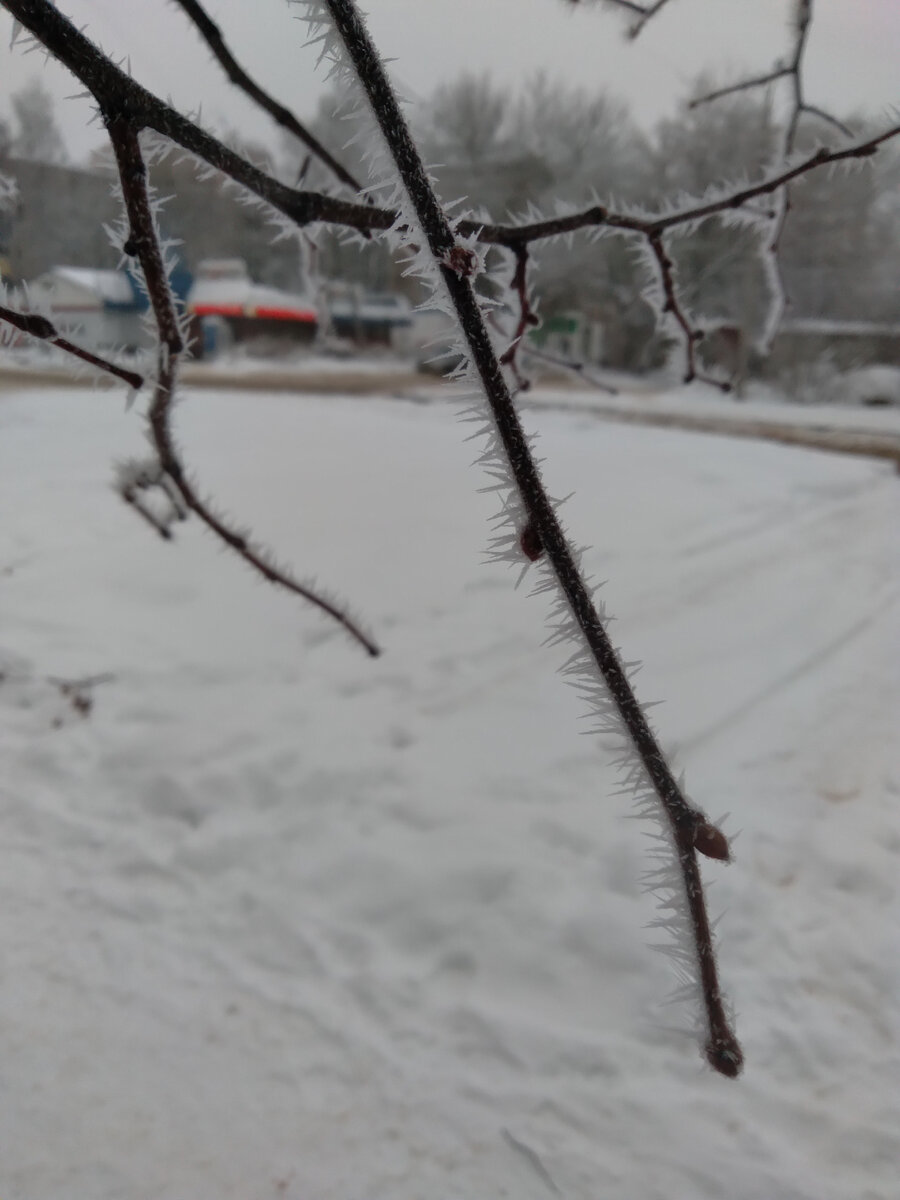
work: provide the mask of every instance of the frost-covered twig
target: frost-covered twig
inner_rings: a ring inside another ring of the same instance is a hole
[[[150,128],[237,182],[300,226],[316,221],[326,221],[367,232],[391,227],[392,216],[364,203],[357,203],[312,191],[304,191],[288,187],[261,170],[140,85],[110,59],[48,0],[0,0],[0,6],[6,10],[80,80],[96,101],[101,112],[127,111],[135,132]]]
[[[524,356],[529,359],[568,371],[590,383],[592,387],[609,395],[618,395],[620,390],[600,377],[590,364],[582,360],[568,358],[528,344],[525,349]]]
[[[790,60],[784,63],[777,63],[770,72],[710,91],[693,99],[688,106],[694,108],[737,93],[764,87],[784,79],[790,82],[791,103],[780,146],[780,158],[785,162],[794,153],[800,121],[803,115],[812,116],[849,138],[854,132],[830,112],[808,102],[805,97],[803,66],[813,15],[813,0],[795,0],[794,31],[794,44]],[[770,218],[770,227],[765,246],[765,264],[772,293],[767,316],[758,344],[761,353],[768,353],[787,306],[787,298],[779,251],[791,208],[790,179],[786,179],[774,192],[775,205]]]
[[[518,360],[518,354],[522,341],[530,327],[537,327],[541,323],[532,307],[528,293],[527,272],[529,252],[526,245],[511,247],[515,256],[516,263],[510,285],[517,297],[519,308],[519,315],[514,333],[506,350],[500,355],[499,362],[511,370],[519,389],[524,391],[530,388],[530,381],[522,375]]]
[[[804,113],[816,116],[849,137],[853,137],[853,132],[848,126],[826,110],[808,103],[805,98],[802,67],[813,16],[813,0],[795,0],[796,7],[794,20],[795,38],[792,54],[788,62],[778,62],[770,71],[759,76],[749,77],[736,83],[712,90],[690,100],[688,107],[692,109],[739,92],[751,90],[785,79],[790,79],[793,102],[787,122],[782,156],[787,157],[793,150],[799,119]]]
[[[593,387],[610,395],[619,395],[619,390],[597,375],[589,363],[579,359],[569,358],[547,351],[542,347],[538,347],[528,342],[522,349],[523,358],[556,367],[569,372],[590,383]],[[485,314],[488,325],[502,338],[509,338],[508,328],[499,322],[495,313],[489,311]],[[521,377],[517,377],[517,382],[521,390]]]
[[[785,221],[788,183],[825,164],[872,156],[881,144],[900,134],[898,124],[863,142],[834,151],[824,146],[777,173],[744,188],[717,187],[712,197],[656,215],[613,211],[598,203],[578,212],[520,225],[505,225],[459,221],[457,230],[483,243],[501,245],[520,255],[533,243],[591,228],[612,230],[639,236],[648,252],[648,266],[658,274],[660,289],[656,315],[660,323],[669,317],[684,352],[683,381],[701,380],[724,391],[731,391],[732,382],[699,371],[696,349],[704,331],[692,320],[676,284],[675,265],[666,248],[666,234],[672,230],[685,229],[716,216],[730,216],[775,231],[766,247],[764,259],[772,285],[772,301],[767,329],[769,341],[774,334],[783,309],[783,293],[777,247]],[[773,210],[760,212],[751,202],[762,196],[775,196]]]
[[[638,37],[647,23],[667,4],[669,0],[656,0],[652,3],[647,4],[636,2],[636,0],[606,0],[606,3],[628,12],[637,17],[636,21],[627,29],[627,36],[632,40]],[[569,0],[573,4],[578,4],[581,0]]]
[[[782,140],[781,155],[785,161],[794,152],[801,115],[811,113],[836,127],[849,136],[853,136],[847,127],[819,109],[806,103],[804,95],[802,66],[812,19],[813,0],[796,0],[794,53],[786,71],[786,77],[791,81],[792,105]],[[791,193],[788,182],[775,193],[775,209],[771,222],[771,230],[767,240],[765,261],[772,291],[767,318],[758,341],[760,353],[768,354],[787,307],[788,300],[779,251],[791,208]]]
[[[242,90],[263,109],[283,128],[297,138],[329,168],[338,180],[355,192],[360,192],[362,188],[355,178],[306,127],[300,122],[292,112],[273,98],[249,76],[233,56],[218,26],[197,0],[175,0],[194,25],[233,84]]]
[[[0,305],[0,319],[32,337],[46,341],[67,353],[96,368],[120,379],[136,390],[140,389],[144,381],[143,376],[120,366],[90,351],[71,342],[60,334],[49,318],[37,313],[23,313]]]
[[[717,215],[742,215],[752,223],[770,222],[774,233],[766,249],[773,289],[773,298],[768,326],[768,337],[773,336],[783,308],[777,300],[783,296],[777,250],[784,223],[787,186],[790,182],[824,165],[869,157],[876,153],[880,145],[900,135],[900,123],[862,142],[835,150],[823,146],[798,161],[765,178],[743,188],[717,188],[714,198],[683,206],[656,216],[613,211],[598,203],[578,212],[521,225],[506,225],[461,221],[457,227],[460,233],[476,236],[481,243],[505,246],[515,252],[533,243],[591,228],[606,228],[639,235],[643,238],[659,274],[663,297],[659,312],[672,317],[682,339],[685,357],[684,382],[700,379],[726,391],[731,389],[729,383],[698,372],[696,362],[696,346],[703,332],[692,323],[678,295],[674,274],[674,265],[666,250],[664,236],[669,231],[692,226]],[[777,200],[772,212],[760,212],[750,205],[756,198],[773,195]]]
[[[791,73],[791,67],[780,65],[762,75],[748,78],[733,84],[714,89],[695,97],[688,102],[688,109],[695,109],[703,105],[740,92],[754,89],[778,81]]]
[[[281,568],[275,566],[268,554],[252,542],[248,534],[227,525],[199,495],[183,465],[171,429],[170,420],[179,360],[185,348],[181,324],[168,283],[167,272],[153,214],[147,182],[147,173],[137,134],[126,108],[125,113],[107,111],[104,118],[116,159],[129,226],[128,249],[139,261],[159,334],[158,372],[148,420],[161,472],[160,481],[172,484],[186,506],[214,533],[265,579],[303,598],[331,617],[373,656],[379,655],[379,648],[343,608],[308,585],[302,584]],[[122,494],[164,537],[169,535],[150,509],[138,502],[135,488]]]
[[[773,194],[784,185],[820,167],[873,156],[881,145],[900,135],[900,121],[863,141],[833,150],[824,146],[757,182],[742,188],[718,188],[714,199],[693,203],[653,216],[615,211],[601,204],[593,204],[574,213],[538,221],[519,224],[461,221],[458,226],[460,233],[476,235],[479,242],[509,247],[559,237],[585,229],[606,227],[649,235],[696,223],[711,216],[742,210],[755,198]]]
[[[116,483],[118,492],[127,504],[165,540],[172,540],[171,526],[174,522],[187,520],[189,512],[174,484],[163,468],[158,458],[153,458],[146,461],[132,460],[121,463],[117,471]],[[159,512],[144,498],[152,493],[159,493],[162,497],[162,507]]]
[[[667,251],[662,233],[652,233],[647,236],[648,246],[658,268],[663,295],[662,314],[671,316],[681,334],[685,353],[684,383],[700,380],[727,392],[731,390],[730,383],[705,374],[697,370],[696,345],[704,334],[692,323],[678,295],[674,275],[674,264]]]
[[[529,537],[530,558],[545,557],[553,573],[547,584],[558,587],[562,603],[560,641],[576,636],[582,644],[567,668],[579,679],[579,686],[606,711],[611,699],[610,717],[628,738],[627,775],[630,783],[646,799],[648,783],[667,818],[679,868],[682,900],[678,911],[687,911],[692,939],[691,955],[699,976],[706,1026],[704,1049],[708,1062],[718,1071],[732,1078],[741,1072],[742,1054],[725,1012],[720,990],[712,935],[696,851],[727,861],[729,854],[726,838],[684,797],[632,688],[627,668],[616,651],[547,492],[492,345],[471,283],[476,255],[458,239],[436,197],[387,76],[353,0],[326,0],[313,11],[327,11],[377,120],[419,228],[414,237],[428,247],[433,271],[445,288],[460,326],[469,358],[486,396],[492,419],[492,431],[506,465],[495,464],[494,471],[513,479],[518,501],[510,499],[503,511],[524,510],[526,522],[515,541]]]

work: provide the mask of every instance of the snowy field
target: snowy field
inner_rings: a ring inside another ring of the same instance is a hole
[[[514,572],[480,565],[491,507],[450,409],[385,400],[194,393],[178,415],[179,433],[202,486],[289,560],[350,598],[386,647],[372,662],[310,612],[257,580],[193,526],[172,546],[158,541],[110,492],[113,459],[142,449],[140,417],[124,413],[121,394],[69,391],[0,393],[0,735],[3,836],[0,854],[0,1198],[10,1200],[896,1200],[900,1157],[900,768],[893,743],[900,718],[898,477],[891,464],[753,442],[601,422],[584,413],[533,412],[554,493],[577,492],[566,511],[574,539],[587,543],[626,657],[646,660],[638,682],[666,742],[678,743],[692,797],[738,836],[732,867],[706,862],[727,990],[735,1001],[747,1068],[737,1083],[712,1074],[700,1059],[688,1012],[662,1004],[675,980],[645,927],[656,912],[641,884],[649,830],[629,819],[604,747],[584,735],[578,700],[554,672],[563,653],[542,648],[544,601],[513,590]],[[87,715],[53,681],[99,676]]]
[[[900,403],[881,407],[867,407],[851,403],[792,403],[783,392],[760,382],[751,381],[742,400],[723,393],[703,382],[673,387],[649,377],[609,375],[618,390],[617,396],[589,390],[557,389],[544,385],[528,396],[526,401],[546,406],[554,405],[570,409],[591,409],[628,415],[636,412],[658,417],[688,417],[712,419],[717,423],[739,423],[754,421],[824,430],[869,433],[900,436]]]

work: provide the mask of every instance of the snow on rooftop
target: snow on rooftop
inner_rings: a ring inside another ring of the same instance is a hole
[[[220,277],[200,277],[194,282],[187,299],[188,310],[198,315],[244,316],[314,323],[318,319],[315,305],[308,296],[254,283],[248,277],[238,274],[231,274]]]
[[[115,270],[59,266],[47,273],[51,278],[55,277],[92,294],[106,304],[125,305],[133,303],[135,299],[135,293],[125,272]]]

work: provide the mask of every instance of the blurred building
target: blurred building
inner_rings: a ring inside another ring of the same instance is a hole
[[[57,266],[43,273],[29,283],[27,291],[29,307],[48,314],[60,332],[88,349],[137,348],[151,343],[151,336],[141,319],[148,308],[147,299],[139,290],[135,280],[124,271],[63,266]]]
[[[309,345],[315,337],[319,321],[318,312],[311,298],[305,293],[291,292],[257,283],[251,279],[246,263],[240,259],[208,259],[199,264],[196,277],[187,297],[187,312],[200,320],[203,331],[203,356],[213,355],[233,344],[254,344],[257,349],[285,350],[297,345]]]
[[[152,321],[146,320],[150,303],[132,271],[68,266],[55,266],[32,280],[22,291],[23,307],[47,313],[61,333],[87,349],[134,350],[154,344],[155,334]],[[171,273],[170,286],[176,298],[183,303],[191,282],[191,275],[180,263]]]
[[[359,285],[328,281],[321,290],[332,334],[336,337],[352,343],[357,348],[376,347],[389,348],[401,353],[407,352],[411,346],[413,319],[411,305],[404,296],[391,292],[369,292]]]

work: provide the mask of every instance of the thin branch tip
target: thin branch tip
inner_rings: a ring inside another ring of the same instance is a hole
[[[481,462],[492,459],[494,445],[504,458],[491,472],[509,472],[516,488],[502,510],[509,517],[521,505],[527,522],[517,535],[520,549],[527,559],[540,552],[546,559],[559,587],[560,599],[551,616],[555,627],[551,640],[581,639],[587,678],[576,675],[575,684],[587,698],[608,697],[610,712],[603,714],[602,727],[621,729],[631,745],[626,778],[640,787],[645,780],[665,814],[675,845],[680,882],[679,893],[692,934],[707,1034],[707,1058],[716,1070],[735,1077],[740,1068],[740,1051],[723,1010],[712,934],[695,848],[695,830],[707,823],[687,799],[632,688],[628,668],[614,646],[580,566],[580,556],[571,546],[559,521],[490,338],[468,274],[451,261],[456,236],[436,196],[385,71],[354,0],[325,0],[336,33],[369,101],[409,200],[432,259],[436,278],[453,307],[463,338],[463,347],[482,388],[491,417],[490,446]],[[677,316],[680,312],[671,277],[672,265],[663,245],[663,229],[646,231]],[[516,273],[524,296],[525,253],[518,238]],[[721,853],[713,826],[699,840]],[[688,353],[692,354],[693,338],[688,335]]]

